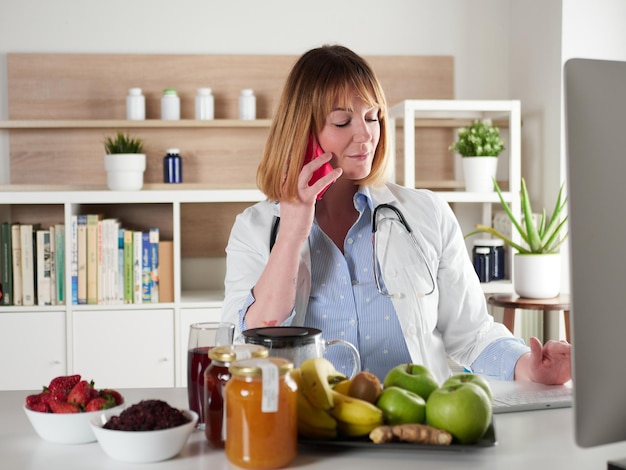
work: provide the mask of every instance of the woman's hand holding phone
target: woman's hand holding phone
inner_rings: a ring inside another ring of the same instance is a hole
[[[323,150],[312,136],[310,135],[304,162],[304,166],[313,160],[324,154]],[[329,162],[325,162],[318,168],[314,171],[308,183],[312,187],[316,182],[333,171],[333,167]],[[317,200],[321,199],[323,195],[330,185],[330,183],[321,189],[321,190],[317,195]]]

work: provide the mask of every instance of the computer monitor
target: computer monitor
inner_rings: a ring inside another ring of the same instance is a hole
[[[567,179],[569,227],[573,371],[573,409],[575,420],[575,440],[580,447],[588,447],[626,440],[626,62],[586,59],[570,59],[564,66]]]

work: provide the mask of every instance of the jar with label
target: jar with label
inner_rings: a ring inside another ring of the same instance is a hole
[[[256,98],[252,89],[242,89],[239,98],[239,120],[252,120],[256,119]]]
[[[178,152],[180,152],[178,148],[171,148],[166,150],[166,155],[163,160],[163,179],[164,183],[182,183],[182,159]]]
[[[204,372],[204,398],[205,420],[205,435],[207,439],[214,447],[223,448],[225,440],[224,401],[224,388],[231,376],[228,370],[231,363],[237,360],[253,358],[267,358],[270,352],[265,346],[246,344],[238,344],[213,347],[208,353],[211,362]]]
[[[195,120],[210,120],[214,119],[214,99],[211,88],[199,88],[196,95],[195,100]]]
[[[130,88],[128,95],[126,98],[126,120],[145,120],[145,98],[142,93],[142,88]]]
[[[505,275],[505,263],[504,242],[500,239],[486,239],[478,239],[474,241],[473,254],[473,264],[480,281],[483,283],[504,279]]]
[[[161,100],[161,120],[180,120],[180,98],[178,97],[176,89],[168,88],[163,90],[163,94]]]
[[[231,463],[242,468],[273,469],[288,466],[297,456],[297,386],[289,373],[293,368],[293,363],[283,358],[271,357],[263,359],[250,359],[233,362],[229,368],[232,377],[225,385],[226,430],[225,453]]]

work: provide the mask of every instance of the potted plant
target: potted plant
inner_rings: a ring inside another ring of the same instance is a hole
[[[462,158],[466,192],[490,192],[494,190],[492,182],[496,175],[497,163],[497,157],[505,148],[504,143],[500,137],[500,132],[498,127],[494,125],[490,119],[475,120],[470,126],[457,129],[457,140],[448,149],[459,153]]]
[[[534,217],[525,181],[522,177],[520,197],[522,212],[522,219],[521,223],[505,201],[497,182],[493,178],[493,184],[498,195],[502,206],[523,243],[517,243],[507,236],[492,227],[480,224],[476,225],[476,230],[466,236],[468,237],[478,233],[486,233],[501,239],[507,245],[518,252],[514,255],[513,269],[513,282],[515,291],[520,297],[539,298],[549,298],[557,296],[560,290],[560,247],[566,239],[568,234],[563,232],[568,217],[563,215],[567,199],[563,196],[564,185],[561,185],[552,214],[548,217],[544,208],[538,223]]]
[[[138,138],[133,138],[129,135],[118,131],[115,136],[106,138],[104,142],[105,152],[105,169],[107,173],[107,186],[112,190],[138,190],[142,188],[143,184],[143,176],[146,166],[146,156],[143,152],[143,142]]]

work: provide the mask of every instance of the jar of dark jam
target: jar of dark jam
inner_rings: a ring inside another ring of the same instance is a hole
[[[253,358],[267,358],[269,353],[267,348],[261,345],[239,344],[237,345],[227,345],[215,347],[209,350],[208,354],[211,362],[204,372],[204,399],[205,421],[205,435],[207,439],[214,447],[223,448],[225,440],[224,421],[224,389],[226,382],[232,377],[228,369],[231,363],[237,360]]]

